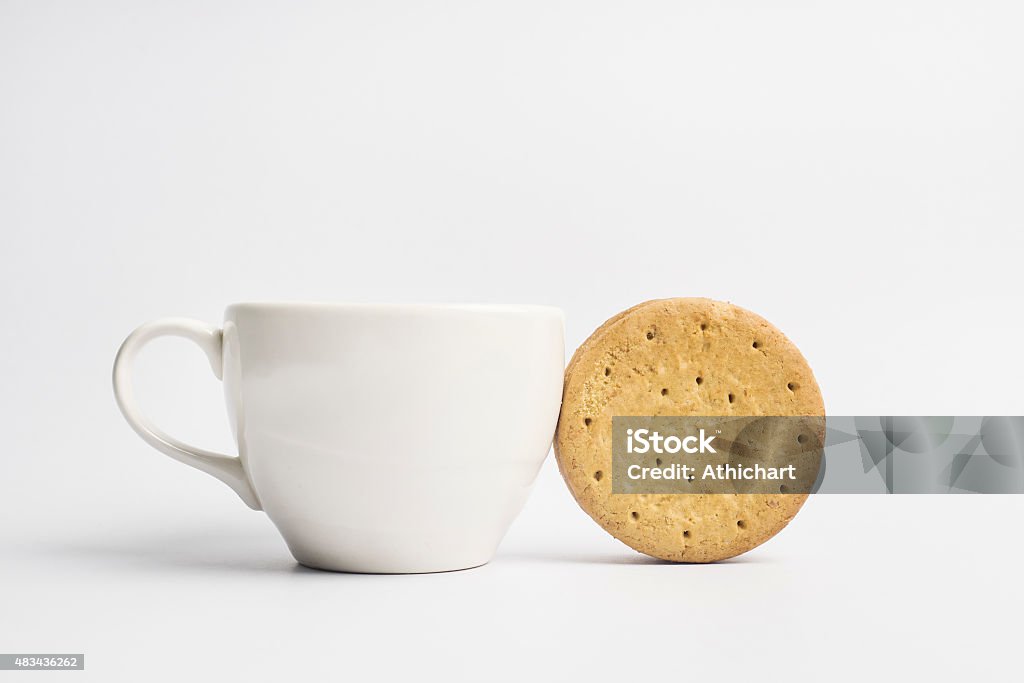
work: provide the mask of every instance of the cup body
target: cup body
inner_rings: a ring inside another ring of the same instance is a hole
[[[223,330],[223,376],[228,409],[243,469],[262,507],[280,531],[297,561],[310,567],[353,572],[407,573],[457,570],[487,563],[523,503],[549,448],[559,411],[564,360],[563,319],[559,309],[527,306],[432,306],[296,304],[239,304],[227,308]]]

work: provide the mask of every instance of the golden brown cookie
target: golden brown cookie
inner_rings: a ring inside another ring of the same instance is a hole
[[[609,319],[578,348],[566,370],[562,407],[554,444],[558,466],[573,496],[584,510],[609,533],[636,550],[658,558],[680,562],[711,562],[732,557],[754,548],[778,533],[794,516],[806,500],[807,494],[612,494],[611,467],[612,416],[706,415],[711,416],[824,415],[823,401],[812,371],[798,349],[777,329],[758,315],[731,304],[696,298],[653,300],[631,308]]]

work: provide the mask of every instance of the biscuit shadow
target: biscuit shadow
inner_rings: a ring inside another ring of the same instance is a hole
[[[574,564],[633,566],[700,567],[711,567],[723,565],[772,564],[771,560],[763,557],[744,555],[711,563],[681,563],[664,560],[636,553],[610,554],[593,554],[585,553],[577,554],[535,553],[518,552],[507,555],[500,555],[495,562],[499,562],[504,559],[517,561]]]

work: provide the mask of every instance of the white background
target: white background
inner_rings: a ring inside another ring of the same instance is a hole
[[[492,565],[454,574],[400,577],[329,574],[297,568],[265,515],[248,511],[226,487],[149,449],[121,421],[108,378],[116,346],[136,324],[168,314],[218,321],[224,304],[253,299],[539,303],[564,308],[570,352],[609,315],[646,298],[700,295],[734,301],[771,319],[801,347],[816,373],[832,414],[1024,414],[1021,309],[1024,208],[1024,10],[1015,2],[460,2],[0,2],[0,410],[0,652],[86,652],[89,680],[273,679],[622,680],[655,674],[722,679],[1008,678],[1020,668],[1022,497],[816,497],[778,538],[731,563],[679,567],[648,561],[608,537],[574,505],[551,459]],[[143,405],[169,432],[212,449],[232,450],[218,383],[188,342],[165,341],[147,350],[137,380]],[[32,680],[64,680],[84,674],[38,673]]]

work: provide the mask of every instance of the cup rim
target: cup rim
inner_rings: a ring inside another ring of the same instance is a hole
[[[556,316],[564,320],[564,313],[561,308],[545,305],[523,304],[437,303],[385,303],[341,302],[256,300],[232,303],[226,307],[225,314],[235,311],[276,312],[291,310],[375,313],[406,313],[411,314],[434,313],[459,313],[522,314],[540,314]]]

